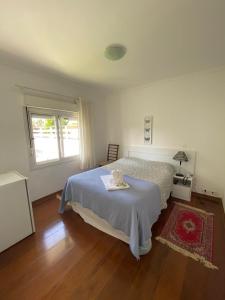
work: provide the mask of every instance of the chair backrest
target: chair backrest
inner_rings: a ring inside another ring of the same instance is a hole
[[[107,161],[114,161],[118,159],[119,145],[115,144],[109,144],[108,146]]]

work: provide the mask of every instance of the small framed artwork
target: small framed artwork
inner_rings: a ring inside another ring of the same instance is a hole
[[[152,144],[152,129],[153,117],[151,116],[145,116],[144,121],[144,143],[147,144]]]

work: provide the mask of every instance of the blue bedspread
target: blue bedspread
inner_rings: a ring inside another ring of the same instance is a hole
[[[98,168],[93,170],[82,173],[69,177],[63,191],[59,212],[64,213],[64,206],[67,201],[74,201],[79,203],[84,207],[90,209],[100,217],[104,219],[116,229],[123,231],[129,238],[130,249],[133,255],[138,259],[140,254],[144,254],[150,250],[152,244],[148,244],[151,237],[151,228],[158,218],[160,211],[160,191],[158,186],[154,183],[127,176],[124,176],[125,180],[130,186],[128,189],[112,191],[106,191],[100,176],[110,174],[108,170],[102,168]]]

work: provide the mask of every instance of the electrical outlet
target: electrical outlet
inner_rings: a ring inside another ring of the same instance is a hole
[[[209,190],[203,187],[200,188],[201,193],[209,196],[216,197],[218,196],[218,192]]]
[[[214,191],[212,191],[210,192],[213,197],[218,197],[218,192]]]
[[[202,194],[207,194],[207,189],[202,187],[201,186],[200,190]]]

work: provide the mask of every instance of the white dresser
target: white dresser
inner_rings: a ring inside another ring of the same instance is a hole
[[[32,206],[29,200],[28,192],[27,187],[27,178],[15,171],[5,173],[0,175],[0,252],[1,252],[24,238],[31,234],[35,231],[33,216]]]

